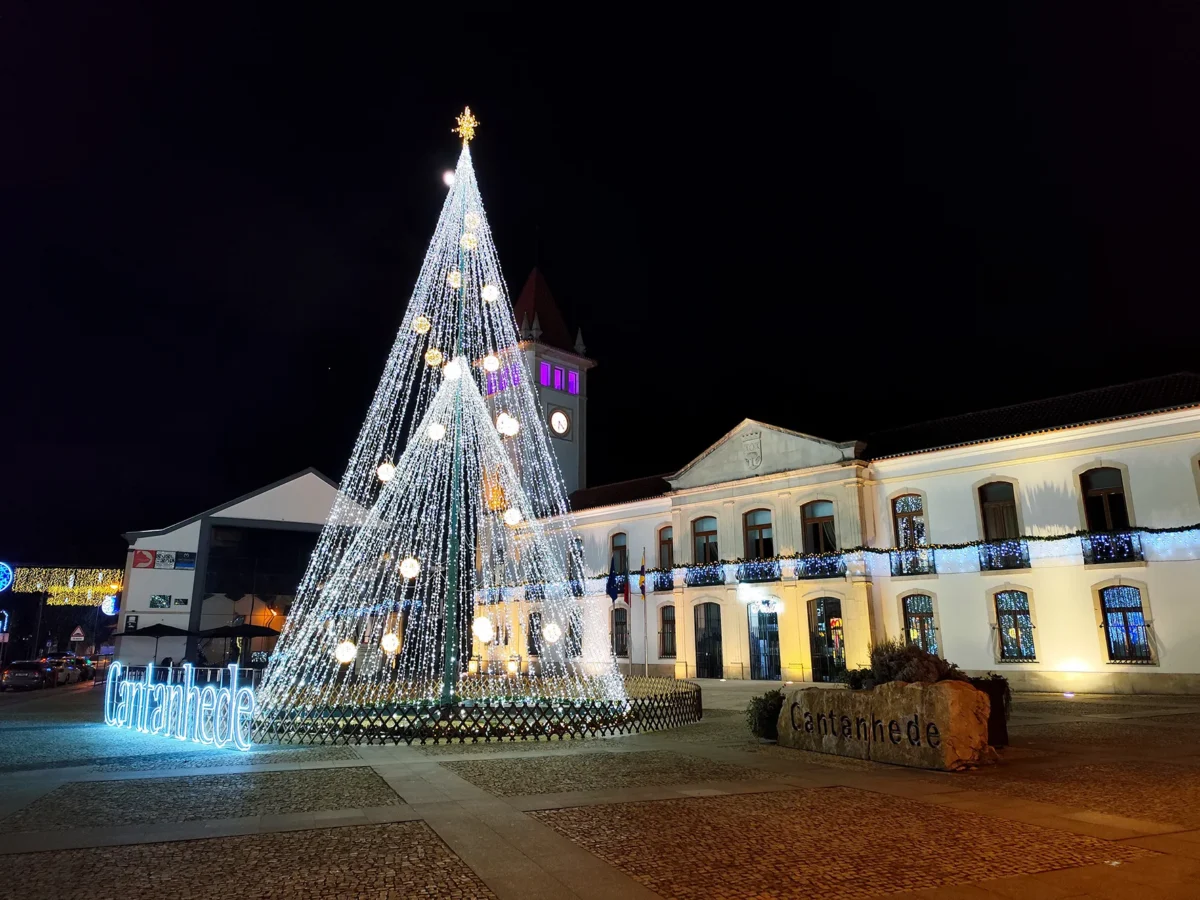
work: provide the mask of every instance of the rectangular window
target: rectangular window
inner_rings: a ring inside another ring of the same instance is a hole
[[[567,381],[569,394],[576,395],[579,393],[579,373],[572,370],[568,370]]]
[[[1130,526],[1128,512],[1121,473],[1118,469],[1107,467],[1089,470],[1080,476],[1081,485],[1084,495],[1087,530],[1093,532],[1103,532],[1126,531]]]
[[[834,524],[834,510],[832,501],[816,501],[803,505],[802,512],[804,543],[803,551],[807,553],[826,553],[837,549]]]
[[[664,606],[661,611],[661,625],[659,654],[660,658],[676,658],[676,629],[675,606]]]
[[[611,564],[617,573],[624,573],[628,571],[628,559],[627,536],[623,533],[617,533],[612,536],[611,543]]]
[[[612,643],[614,656],[623,658],[629,656],[628,645],[628,611],[623,608],[615,608],[612,614]]]
[[[1100,593],[1103,621],[1109,658],[1111,662],[1152,663],[1152,656],[1139,589],[1129,586],[1114,586],[1102,589]]]
[[[717,562],[719,559],[717,543],[717,521],[715,517],[704,517],[693,521],[694,554],[693,561],[698,564]]]
[[[1008,482],[993,482],[979,487],[979,496],[985,541],[994,541],[1015,539],[1020,536],[1016,511],[1015,493],[1012,484]]]
[[[767,559],[774,555],[773,540],[773,534],[770,511],[763,509],[747,512],[744,517],[745,559]]]
[[[893,516],[897,548],[910,549],[926,545],[926,528],[923,510],[923,501],[920,495],[909,494],[895,498],[893,502]]]
[[[670,525],[659,530],[659,545],[658,564],[660,568],[667,569],[673,568],[674,564],[673,557],[673,529]]]
[[[934,655],[938,655],[938,645],[934,620],[933,600],[929,595],[917,595],[905,596],[903,603],[905,618],[906,642]]]
[[[539,381],[542,386],[549,386],[551,382],[551,365],[547,362],[541,362],[539,366]]]
[[[1036,659],[1032,622],[1030,613],[1028,596],[1024,591],[1000,591],[995,594],[997,625],[1000,637],[1000,655],[1003,660],[1030,661]]]
[[[565,374],[563,369],[559,367],[554,367],[553,372],[553,386],[555,390],[561,391],[565,389]]]

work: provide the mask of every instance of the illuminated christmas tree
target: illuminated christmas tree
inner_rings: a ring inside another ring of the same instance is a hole
[[[625,692],[608,643],[607,598],[584,595],[583,560],[573,534],[563,481],[545,430],[477,185],[469,148],[477,123],[468,108],[457,120],[462,152],[404,319],[345,473],[337,500],[318,542],[259,692],[259,736],[266,739],[462,737],[572,732],[577,724],[625,713]]]

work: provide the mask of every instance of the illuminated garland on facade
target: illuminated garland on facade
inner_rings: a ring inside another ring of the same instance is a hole
[[[120,569],[19,567],[16,570],[13,588],[16,592],[44,593],[48,595],[46,604],[50,606],[100,606],[106,597],[120,592],[123,573]]]

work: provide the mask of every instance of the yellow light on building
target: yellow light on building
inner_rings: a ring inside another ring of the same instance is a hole
[[[357,645],[351,641],[347,640],[339,643],[335,650],[335,658],[340,664],[347,665],[355,659],[357,652]]]

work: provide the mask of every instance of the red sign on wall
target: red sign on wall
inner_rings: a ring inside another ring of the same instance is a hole
[[[156,551],[152,550],[133,550],[132,568],[154,568],[155,564]]]

